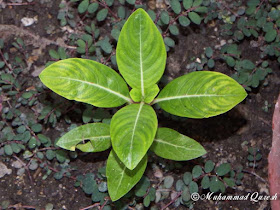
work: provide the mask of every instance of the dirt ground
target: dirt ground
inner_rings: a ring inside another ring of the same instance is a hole
[[[185,119],[181,121],[176,121],[164,116],[160,111],[158,114],[160,125],[175,129],[180,132],[195,139],[205,147],[208,153],[203,158],[219,163],[228,162],[235,166],[242,165],[247,172],[244,177],[243,183],[232,192],[236,195],[246,195],[247,193],[258,192],[262,194],[268,194],[267,163],[267,157],[270,150],[272,133],[271,121],[275,102],[279,94],[280,74],[279,67],[276,63],[272,65],[273,73],[267,77],[268,86],[263,85],[249,93],[247,99],[232,110],[225,114],[208,119],[197,120],[191,119]],[[64,33],[59,25],[57,18],[58,6],[60,1],[38,1],[35,5],[17,6],[9,6],[0,12],[0,37],[10,44],[18,36],[23,36],[28,45],[27,49],[29,54],[38,56],[28,71],[24,71],[24,76],[30,79],[31,83],[38,83],[39,79],[31,75],[37,75],[49,58],[47,50],[62,43]],[[64,178],[59,181],[51,178],[44,180],[37,174],[32,174],[34,181],[32,185],[27,175],[20,177],[16,175],[16,171],[14,169],[11,175],[7,175],[0,179],[0,201],[9,200],[11,204],[18,204],[26,206],[35,206],[41,209],[48,203],[53,203],[56,209],[78,209],[92,205],[91,197],[85,195],[81,188],[75,188],[73,180]],[[173,79],[187,72],[186,65],[192,57],[199,55],[205,47],[217,45],[220,41],[214,29],[220,25],[206,28],[204,32],[198,28],[194,30],[188,30],[176,40],[177,47],[169,53],[165,75]],[[269,209],[270,205],[268,201],[253,202],[249,201],[204,201],[195,202],[194,209]],[[79,169],[72,174],[75,175],[88,170],[95,171],[104,165],[108,155],[108,151],[96,154],[81,155],[70,164]],[[248,166],[248,149],[252,146],[258,147],[263,157],[257,168],[253,169]],[[170,171],[165,175],[173,175],[180,178],[184,172],[190,170],[196,161],[182,162],[184,167],[179,170]],[[246,39],[241,45],[245,53],[244,57],[254,60],[256,56],[256,50],[251,48]],[[25,28],[20,21],[23,17],[37,17],[39,21]],[[226,65],[218,62],[214,70],[230,75],[233,73]],[[263,112],[264,100],[273,106],[266,112]],[[145,174],[152,179],[153,173],[150,165]],[[47,131],[55,137],[59,137],[59,132],[54,130]],[[165,200],[157,205],[161,208],[171,200]],[[40,42],[44,37],[45,43],[41,46]],[[58,127],[66,126],[61,121]],[[34,39],[34,35],[40,37],[38,40]],[[188,209],[181,206],[176,209]],[[157,158],[150,160],[157,162]],[[26,34],[27,30],[31,34]],[[175,208],[170,205],[170,209]]]

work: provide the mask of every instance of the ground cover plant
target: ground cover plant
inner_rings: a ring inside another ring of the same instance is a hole
[[[147,152],[149,148],[161,157],[173,160],[189,160],[202,156],[206,152],[198,142],[169,128],[157,128],[157,116],[151,105],[158,103],[161,108],[167,112],[181,117],[198,118],[206,118],[224,113],[242,101],[247,95],[244,89],[235,80],[221,73],[207,71],[190,73],[176,79],[171,82],[159,92],[157,84],[164,72],[166,60],[166,50],[162,36],[147,13],[142,9],[138,9],[130,16],[120,32],[116,53],[118,68],[124,80],[113,70],[102,64],[90,60],[73,58],[56,62],[47,67],[40,75],[41,81],[48,87],[60,95],[68,99],[84,102],[99,107],[117,107],[127,103],[112,118],[110,125],[102,123],[91,123],[77,127],[66,134],[56,143],[59,147],[73,151],[77,148],[86,152],[98,152],[106,150],[112,146],[113,148],[107,160],[106,173],[109,194],[113,202],[124,196],[141,178],[147,165]],[[132,88],[129,92],[126,82]]]

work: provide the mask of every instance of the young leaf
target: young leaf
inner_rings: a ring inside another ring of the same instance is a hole
[[[134,170],[130,170],[127,168],[125,166],[112,149],[107,161],[106,172],[107,182],[109,194],[112,200],[112,201],[116,201],[130,191],[134,185],[138,184],[137,183],[141,178],[144,172],[147,165],[147,155],[145,155],[141,161],[139,163]]]
[[[99,107],[116,107],[130,101],[128,88],[123,80],[115,71],[104,65],[90,60],[74,58],[59,61],[48,66],[39,76],[42,82],[48,87],[58,94],[70,100],[75,100],[90,104]]]
[[[157,82],[161,77],[165,68],[166,60],[166,55],[165,46],[161,35],[157,28],[147,13],[142,9],[138,9],[129,17],[127,21],[124,25],[122,29],[120,34],[116,52],[117,62],[120,72],[128,84],[133,88],[137,88],[141,89],[142,96],[146,96],[145,90]]]
[[[80,150],[85,150],[88,152],[98,152],[103,151],[109,148],[110,148],[111,144],[110,137],[110,126],[106,124],[102,123],[88,123],[90,124],[83,125],[73,129],[60,138],[56,144],[56,145],[60,147],[68,150],[75,151],[75,149],[76,145],[84,140],[91,140],[84,146],[78,146],[82,149]],[[89,146],[88,150],[86,147],[87,146]]]
[[[151,150],[156,153],[160,157],[173,160],[182,161],[193,159],[201,156],[205,154],[206,152],[205,150],[199,143],[192,139],[177,132],[177,131],[167,128],[158,128],[156,136],[154,141],[151,147]]]
[[[201,71],[199,72],[193,72],[178,78],[169,83],[160,93],[158,97],[154,101],[154,103],[159,103],[161,108],[170,113],[178,116],[194,118],[205,118],[218,115],[230,110],[244,99],[247,95],[247,94],[243,87],[231,78],[221,73],[206,71]]]
[[[137,88],[133,88],[130,92],[130,95],[133,100],[133,101],[138,102],[143,101],[148,104],[151,103],[156,96],[159,92],[159,90],[158,85],[154,84],[153,86],[149,87],[149,91],[145,90],[146,93],[147,91],[147,96],[146,94],[144,99],[143,97],[142,99],[141,90]]]
[[[151,145],[155,136],[157,128],[157,117],[154,110],[151,106],[142,103],[138,104],[132,104],[125,107],[121,109],[113,116],[110,127],[110,131],[111,135],[112,143],[114,150],[122,162],[131,170],[135,168],[144,156]]]

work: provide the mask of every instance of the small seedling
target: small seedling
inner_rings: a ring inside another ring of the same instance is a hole
[[[73,151],[77,148],[85,152],[97,152],[106,150],[113,147],[107,162],[106,173],[108,185],[108,191],[112,201],[116,201],[127,193],[141,178],[147,165],[147,151],[151,148],[159,157],[180,161],[193,159],[203,155],[207,152],[198,142],[169,128],[158,128],[157,117],[152,105],[157,103],[163,110],[177,116],[193,118],[205,118],[221,114],[231,109],[246,97],[246,92],[235,80],[221,73],[207,71],[193,72],[175,79],[160,91],[157,84],[164,72],[166,61],[166,50],[162,36],[147,13],[142,9],[137,9],[128,19],[124,25],[119,36],[116,53],[118,68],[123,78],[112,69],[95,61],[77,58],[61,60],[47,67],[40,75],[41,82],[58,94],[70,100],[76,100],[96,106],[106,108],[127,105],[119,110],[112,118],[110,125],[103,123],[90,123],[73,129],[60,138],[57,145],[65,149]],[[129,92],[127,84],[132,88]]]

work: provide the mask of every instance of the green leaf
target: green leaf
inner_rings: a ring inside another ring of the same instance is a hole
[[[135,5],[135,1],[137,0],[126,0],[129,4],[134,5]]]
[[[181,5],[179,1],[177,0],[171,0],[170,4],[171,2],[171,7],[173,11],[177,14],[180,14],[181,12]]]
[[[226,59],[225,57],[226,62],[230,67],[234,67],[235,65],[235,61],[233,57],[227,56],[226,55]]]
[[[97,10],[99,6],[100,5],[96,2],[92,3],[88,6],[88,11],[91,15],[92,14],[97,11]]]
[[[144,90],[155,84],[156,84],[161,77],[162,77],[166,62],[166,55],[165,46],[161,35],[157,28],[147,13],[142,9],[138,9],[130,16],[125,24],[122,29],[120,34],[119,39],[117,46],[116,55],[118,67],[120,72],[128,84],[133,88],[137,88],[141,89],[141,93],[144,99],[146,94]]]
[[[175,45],[175,41],[169,37],[165,37],[164,39],[164,43],[168,46],[170,47],[174,47]]]
[[[208,189],[210,186],[210,181],[209,176],[204,176],[201,182],[201,185],[203,189]]]
[[[97,13],[96,17],[99,22],[100,20],[100,22],[105,20],[108,14],[108,9],[102,8],[104,9],[102,9]]]
[[[230,172],[231,168],[231,165],[228,163],[224,163],[222,164],[216,168],[216,172],[218,176],[223,176]]]
[[[59,55],[55,50],[51,49],[50,51],[49,49],[49,55],[53,58],[58,60],[59,58],[60,60],[60,56]]]
[[[179,30],[177,26],[175,25],[170,25],[169,28],[170,33],[173,35],[179,35]]]
[[[189,185],[192,180],[192,174],[190,172],[186,172],[185,174],[184,172],[183,179],[184,183],[187,185]]]
[[[215,65],[215,61],[213,59],[209,59],[207,63],[207,64],[209,68],[213,68]]]
[[[198,192],[198,184],[196,182],[192,181],[191,181],[189,185],[189,190],[191,194],[194,193]]]
[[[169,15],[167,11],[162,11],[161,13],[160,20],[165,24],[169,24],[170,19]]]
[[[270,29],[270,31],[269,29],[265,35],[265,39],[267,42],[271,42],[274,41],[277,35],[277,31],[274,29]]]
[[[78,12],[80,13],[84,13],[88,8],[89,4],[89,0],[84,0],[79,4],[78,8]]]
[[[125,107],[119,110],[113,117],[111,122],[110,131],[111,135],[112,143],[114,150],[122,162],[131,170],[135,168],[144,156],[151,145],[154,139],[156,133],[157,127],[157,117],[152,107],[148,105],[142,103],[140,104],[132,104]]]
[[[231,78],[221,73],[206,71],[193,72],[178,78],[169,83],[160,93],[158,97],[154,101],[154,103],[159,103],[161,108],[170,113],[178,116],[194,118],[205,118],[218,115],[230,110],[244,99],[247,95],[247,94],[243,87]]]
[[[187,27],[190,23],[190,21],[187,17],[183,16],[180,16],[179,18],[179,22],[181,26]]]
[[[193,4],[193,0],[183,0],[183,5],[186,10],[190,9],[191,8]]]
[[[154,152],[159,156],[163,158],[180,161],[188,160],[196,158],[201,156],[205,154],[206,152],[205,150],[199,143],[192,139],[188,137],[183,135],[176,131],[169,128],[158,128],[156,136],[154,141],[150,149]]]
[[[119,18],[124,19],[125,19],[126,15],[126,11],[124,7],[122,6],[121,5],[118,9],[118,13],[117,13]]]
[[[130,95],[133,101],[138,102],[143,101],[148,104],[151,103],[159,92],[159,89],[157,85],[155,83],[154,85],[148,88],[148,90],[145,90],[145,93],[147,93],[143,99],[142,97],[141,90],[137,88],[133,88],[130,92]]]
[[[205,173],[209,173],[214,169],[215,165],[213,161],[212,160],[208,160],[208,162],[207,160],[204,166],[204,169]]]
[[[211,47],[207,47],[205,50],[205,53],[208,58],[211,58],[213,55],[213,51]]]
[[[39,76],[42,82],[48,87],[58,94],[70,100],[74,100],[84,102],[99,107],[116,107],[130,101],[128,88],[123,80],[115,71],[104,65],[90,60],[74,58],[59,61],[48,66]]]
[[[75,128],[71,130],[61,137],[56,144],[58,146],[65,149],[72,151],[74,151],[77,144],[85,140],[90,140],[89,145],[87,142],[86,146],[89,146],[89,150],[88,148],[87,150],[85,146],[78,146],[76,147],[82,150],[82,151],[86,150],[86,152],[98,152],[103,151],[109,148],[110,148],[111,144],[110,139],[110,126],[106,124],[100,123],[88,123],[90,124],[83,125]]]
[[[192,6],[192,7],[196,7],[201,5],[203,1],[204,0],[195,0]]]
[[[125,166],[122,162],[117,156],[115,152],[112,150],[109,156],[107,161],[106,172],[107,182],[109,194],[112,200],[112,201],[116,201],[130,191],[134,185],[138,184],[137,183],[141,178],[144,172],[147,165],[147,155],[145,155],[134,170],[130,170],[127,168]]]
[[[194,179],[195,179],[201,176],[203,172],[201,166],[197,165],[193,167],[195,168],[192,169],[192,175]]]
[[[247,59],[245,59],[241,61],[240,64],[244,69],[253,70],[255,68],[255,64],[251,61]]]
[[[201,17],[195,12],[191,12],[189,13],[188,14],[188,15],[191,21],[196,24],[199,25],[201,22]]]
[[[174,178],[171,176],[166,176],[164,180],[164,187],[168,189],[171,188],[174,182]]]
[[[4,151],[6,155],[10,155],[9,156],[13,154],[13,151],[11,145],[7,144],[4,146]]]

